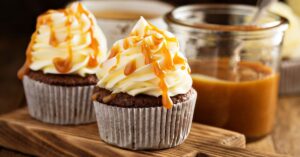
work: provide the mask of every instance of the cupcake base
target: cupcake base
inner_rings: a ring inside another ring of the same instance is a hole
[[[285,95],[298,94],[300,93],[300,73],[299,75],[300,69],[300,60],[287,60],[281,62],[280,73],[280,90],[279,90],[281,95]]]
[[[93,91],[94,85],[78,86],[63,86],[51,85],[40,82],[33,79],[27,76],[24,76],[23,83],[29,111],[29,114],[34,118],[47,123],[66,125],[72,125],[90,123],[96,121],[92,103],[91,96]]]
[[[191,96],[187,101],[174,104],[172,108],[169,110],[161,106],[156,107],[136,108],[127,108],[107,105],[94,100],[94,105],[101,139],[106,142],[113,145],[124,148],[136,150],[141,150],[162,149],[174,147],[184,142],[188,135],[189,134],[192,122],[194,109],[197,95],[195,90],[193,88]]]

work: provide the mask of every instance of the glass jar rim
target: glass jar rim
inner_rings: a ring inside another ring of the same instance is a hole
[[[288,21],[286,18],[274,13],[270,12],[267,13],[270,15],[275,16],[279,18],[279,20],[271,22],[268,23],[263,26],[249,25],[226,25],[222,24],[202,23],[192,24],[187,21],[181,20],[175,17],[175,13],[176,14],[197,9],[211,9],[215,8],[222,9],[242,9],[250,11],[253,10],[257,9],[256,7],[248,5],[234,4],[192,4],[190,5],[186,5],[178,7],[166,14],[164,18],[167,23],[171,23],[173,24],[196,29],[202,29],[214,31],[227,32],[251,32],[262,31],[278,29],[279,31],[283,31],[287,29],[288,27]]]

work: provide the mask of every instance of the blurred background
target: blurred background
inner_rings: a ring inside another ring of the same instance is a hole
[[[16,75],[18,68],[20,68],[23,63],[25,59],[25,51],[28,44],[30,40],[30,37],[35,28],[36,19],[38,15],[50,9],[55,9],[64,7],[64,6],[73,1],[71,0],[5,0],[1,1],[0,10],[0,22],[1,20],[0,29],[0,68],[1,72],[0,81],[0,114],[8,112],[18,107],[23,104],[22,102],[24,101],[23,92],[21,81],[17,79]],[[257,0],[163,0],[166,2],[176,6],[194,3],[229,3],[246,4],[255,5]]]

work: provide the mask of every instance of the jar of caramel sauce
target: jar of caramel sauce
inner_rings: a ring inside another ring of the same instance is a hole
[[[189,63],[192,70],[193,86],[197,91],[198,95],[197,99],[196,112],[194,115],[194,121],[220,127],[222,127],[244,133],[249,137],[257,137],[268,134],[272,129],[274,121],[274,116],[276,109],[278,86],[278,81],[279,75],[272,72],[272,69],[260,63],[245,61],[239,62],[239,68],[237,73],[233,73],[229,66],[229,59],[222,59],[215,61],[204,61],[190,60]]]
[[[280,59],[280,50],[283,39],[284,32],[287,28],[287,20],[280,16],[267,12],[263,18],[257,21],[256,25],[248,25],[254,16],[256,9],[255,7],[240,5],[204,4],[206,5],[188,5],[177,8],[165,16],[165,19],[168,24],[170,30],[178,37],[182,52],[187,56],[191,70],[193,85],[198,94],[193,121],[232,130],[245,134],[248,140],[254,140],[262,137],[270,133],[275,122],[275,117],[278,95],[278,82],[280,75],[278,72],[278,67]]]

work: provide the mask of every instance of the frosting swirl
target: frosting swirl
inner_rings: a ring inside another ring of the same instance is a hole
[[[100,62],[105,59],[107,49],[106,46],[106,39],[100,28],[97,26],[95,18],[87,9],[83,7],[81,3],[74,3],[63,10],[50,10],[39,16],[37,21],[36,30],[33,34],[31,41],[27,49],[26,56],[26,61],[23,67],[19,70],[18,75],[20,79],[29,69],[36,71],[41,70],[45,73],[60,74],[77,74],[83,76],[86,74],[94,74]]]
[[[179,45],[177,39],[169,32],[163,31],[148,23],[142,16],[133,29],[129,37],[120,40],[115,43],[110,51],[108,59],[102,63],[97,74],[100,81],[98,82],[97,86],[111,90],[114,93],[122,92],[134,96],[138,94],[145,94],[157,97],[162,95],[162,102],[165,108],[171,108],[173,104],[169,96],[174,96],[178,94],[185,94],[192,88],[192,80],[190,74],[190,70],[186,60],[179,51]]]

